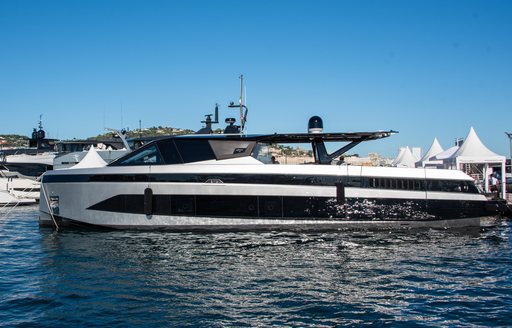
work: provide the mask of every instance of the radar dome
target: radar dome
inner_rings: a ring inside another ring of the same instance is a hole
[[[308,126],[308,133],[322,133],[323,131],[323,123],[322,119],[318,116],[313,116],[309,119]]]

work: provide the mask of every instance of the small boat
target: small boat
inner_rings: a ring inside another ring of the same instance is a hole
[[[0,189],[0,208],[9,207],[13,207],[23,205],[33,205],[37,203],[33,200],[29,199],[21,199],[17,198],[8,192],[8,191]]]
[[[35,204],[39,202],[40,194],[40,182],[35,179],[27,178],[18,172],[12,172],[5,168],[0,168],[0,189],[3,193],[2,200],[0,201],[0,205],[3,206],[9,205],[10,206],[18,205]]]
[[[47,171],[53,169],[53,161],[57,153],[55,150],[56,139],[52,139],[46,138],[46,133],[43,129],[42,124],[41,117],[40,117],[38,129],[34,128],[31,137],[28,141],[28,147],[7,149],[2,149],[0,152],[0,170],[12,172],[16,172],[18,176],[31,179],[35,179]]]
[[[3,149],[0,152],[0,170],[18,174],[16,176],[31,179],[37,179],[45,172],[50,170],[68,168],[77,164],[85,157],[88,149],[93,146],[104,160],[109,163],[130,152],[133,147],[129,145],[129,141],[125,138],[126,131],[120,131],[113,129],[106,129],[113,133],[113,137],[109,139],[95,140],[67,140],[47,139],[40,118],[38,130],[34,128],[32,136],[28,141],[28,147],[21,148]],[[132,143],[137,142],[138,138],[133,138]]]

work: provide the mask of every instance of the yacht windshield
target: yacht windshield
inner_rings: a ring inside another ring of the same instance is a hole
[[[163,164],[162,157],[155,143],[153,145],[146,148],[141,149],[132,154],[127,158],[120,162],[120,165],[144,165]]]
[[[113,166],[148,165],[179,164],[197,162],[216,159],[215,155],[207,139],[196,139],[172,138],[157,141],[142,147],[111,164]]]

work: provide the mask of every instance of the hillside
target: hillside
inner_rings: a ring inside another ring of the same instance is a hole
[[[19,135],[13,134],[8,134],[6,135],[0,135],[0,146],[3,147],[27,147],[29,138],[26,136]]]
[[[127,130],[126,132],[127,138],[152,137],[164,136],[169,135],[174,135],[193,134],[195,131],[188,129],[184,129],[169,127],[164,127],[161,126],[157,127],[153,127],[134,130]],[[93,140],[108,139],[112,137],[112,132],[109,132],[88,138],[89,140]]]

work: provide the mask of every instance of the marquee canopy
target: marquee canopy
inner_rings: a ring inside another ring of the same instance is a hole
[[[433,142],[429,149],[421,159],[417,162],[416,163],[416,167],[420,167],[433,166],[437,167],[439,165],[443,165],[442,160],[435,158],[435,156],[443,152],[443,149],[436,138],[434,138]]]
[[[480,139],[473,128],[472,126],[463,143],[454,154],[444,160],[446,166],[455,164],[456,169],[462,169],[461,164],[483,164],[484,168],[483,172],[485,185],[485,190],[489,191],[489,173],[488,171],[490,166],[501,166],[501,175],[502,197],[505,197],[505,165],[506,157],[496,154],[487,148]]]
[[[107,165],[107,164],[99,154],[98,154],[93,145],[92,144],[86,156],[77,164],[70,168],[72,169],[85,168],[103,167]]]

